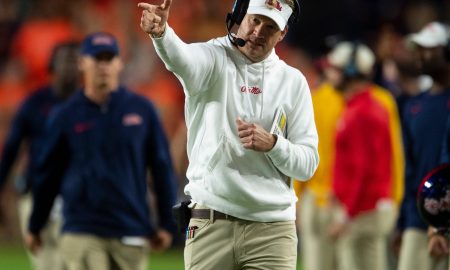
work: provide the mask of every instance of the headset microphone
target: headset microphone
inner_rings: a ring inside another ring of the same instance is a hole
[[[238,37],[229,30],[228,31],[228,37],[232,44],[236,46],[242,47],[245,46],[246,42],[247,41],[243,39]]]
[[[232,33],[230,31],[228,34],[228,37],[232,44],[236,46],[243,47],[245,46],[246,42],[247,41],[243,39],[238,37]]]
[[[245,46],[246,42],[245,40],[240,38],[236,38],[235,41],[238,46],[241,47]]]
[[[245,46],[246,42],[245,40],[237,37],[234,37],[234,42],[235,42],[237,46],[241,47]]]

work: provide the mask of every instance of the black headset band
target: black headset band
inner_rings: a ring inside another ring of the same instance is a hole
[[[352,42],[351,50],[349,58],[349,60],[343,69],[345,77],[350,78],[352,78],[361,75],[357,63],[357,58],[360,45],[360,42],[356,40]]]

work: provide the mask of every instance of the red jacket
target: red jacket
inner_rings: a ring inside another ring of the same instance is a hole
[[[349,217],[353,217],[365,211],[369,211],[375,208],[378,200],[384,198],[389,198],[391,193],[391,175],[392,154],[388,112],[370,94],[368,90],[357,94],[349,100],[342,116],[337,125],[336,136],[336,156],[334,165],[333,186],[333,190],[335,195],[344,206]]]

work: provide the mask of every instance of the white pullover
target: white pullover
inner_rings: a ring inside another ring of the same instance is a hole
[[[293,190],[290,178],[307,180],[313,175],[319,163],[317,131],[315,125],[310,90],[304,76],[296,69],[289,66],[279,59],[274,50],[265,60],[253,64],[225,37],[214,39],[206,43],[185,44],[167,24],[164,37],[152,39],[156,50],[168,69],[174,73],[182,84],[185,94],[185,115],[188,132],[187,150],[189,161],[187,176],[189,182],[185,188],[185,193],[190,196],[194,202],[242,219],[265,222],[295,220],[295,203],[297,199]],[[235,120],[239,117],[247,121],[261,125],[268,132],[271,128],[275,112],[281,105],[287,114],[287,139],[279,136],[273,149],[266,153],[244,149],[240,142]]]

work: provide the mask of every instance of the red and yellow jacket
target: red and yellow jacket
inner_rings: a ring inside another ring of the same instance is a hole
[[[312,93],[312,98],[314,109],[315,120],[319,138],[319,145],[318,149],[321,160],[319,165],[313,177],[307,182],[294,181],[294,187],[298,196],[301,197],[302,192],[307,190],[315,196],[317,205],[322,207],[328,205],[330,202],[332,191],[333,166],[335,155],[335,147],[336,123],[340,118],[345,106],[345,102],[341,94],[328,83],[324,83]],[[399,207],[403,196],[404,174],[404,162],[401,126],[396,103],[393,97],[387,90],[375,85],[370,90],[370,94],[387,110],[389,117],[389,121],[392,150],[392,164],[391,168],[392,180],[391,197]]]

